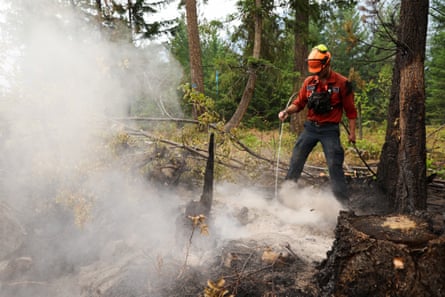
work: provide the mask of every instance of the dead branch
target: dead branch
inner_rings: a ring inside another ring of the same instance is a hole
[[[128,117],[124,118],[114,118],[114,120],[121,121],[139,121],[158,122],[172,122],[183,123],[200,124],[199,121],[191,119],[175,118],[162,118],[144,117]]]
[[[207,159],[207,154],[203,149],[195,147],[188,146],[184,144],[179,143],[166,139],[160,138],[147,132],[141,130],[137,130],[129,127],[125,127],[125,129],[131,133],[133,135],[135,135],[144,136],[153,140],[171,145],[177,148],[180,148],[188,151],[194,154],[199,156],[204,159]],[[235,169],[242,169],[242,166],[237,166],[222,162],[223,161],[217,160],[217,163],[224,166]],[[235,159],[231,159],[231,162],[232,161],[239,164],[244,164],[240,161]]]
[[[258,154],[252,150],[240,141],[236,136],[231,133],[223,131],[217,128],[216,124],[209,124],[209,127],[220,133],[229,135],[230,139],[239,146],[239,149],[244,151],[256,158],[260,160],[264,161],[270,164],[274,165],[275,161],[267,158]],[[125,129],[130,131],[134,134],[136,133],[150,138],[158,141],[172,145],[176,147],[185,149],[204,158],[208,157],[204,154],[202,154],[198,151],[204,151],[198,148],[194,148],[168,140],[162,139],[148,133],[144,131],[134,129],[126,126]],[[170,122],[189,123],[197,125],[201,123],[196,120],[187,119],[171,118],[161,118],[139,117],[129,117],[127,118],[116,118],[116,120],[121,121],[145,121],[166,122]],[[234,166],[229,164],[225,164],[219,161],[218,162],[222,165],[224,165],[231,168],[240,169],[241,167]],[[230,160],[234,161],[239,164],[243,164],[240,160],[232,159]],[[287,166],[287,164],[283,162],[280,162],[282,166]]]
[[[188,146],[184,143],[179,143],[166,139],[161,138],[144,131],[129,127],[125,125],[124,128],[132,134],[144,136],[153,140],[168,144],[188,151],[204,159],[207,159],[207,152],[201,148]],[[273,166],[276,166],[276,161],[265,157],[255,152],[243,143],[234,135],[232,133],[223,131],[216,126],[216,124],[209,124],[209,127],[215,130],[215,132],[228,135],[232,141],[236,144],[238,149],[246,152],[250,155]],[[198,125],[200,122],[196,120],[177,118],[164,118],[142,117],[128,117],[126,118],[116,118],[117,121],[138,121],[161,122],[169,122],[186,123]],[[234,169],[240,169],[244,168],[244,163],[241,161],[230,157],[230,161],[238,165],[229,164],[220,160],[221,159],[215,161],[219,164]],[[374,170],[362,158],[359,151],[356,149],[359,156],[366,166],[366,169],[362,167],[351,167],[350,169],[356,172],[359,171],[368,171],[373,175],[375,175]],[[304,172],[307,176],[314,177],[305,169],[313,169],[319,171],[327,171],[327,167],[314,166],[306,164]],[[285,173],[287,170],[288,164],[280,161],[278,170]],[[436,129],[438,130],[443,127]]]
[[[428,134],[426,138],[428,139],[432,136],[437,133],[441,130],[445,128],[445,124],[442,125],[438,127],[438,128],[434,130],[430,133]]]
[[[28,281],[22,281],[12,282],[5,284],[8,286],[24,286],[35,285],[48,286],[48,283],[44,282],[36,281],[30,281],[26,280]]]

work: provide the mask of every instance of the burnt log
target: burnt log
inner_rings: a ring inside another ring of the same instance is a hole
[[[387,296],[422,297],[445,296],[445,240],[442,214],[407,215],[397,214],[382,216],[371,215],[365,216],[357,216],[351,212],[340,212],[335,234],[335,240],[332,248],[327,254],[327,259],[320,264],[316,279],[321,292],[320,296],[364,296],[383,297]]]
[[[198,216],[200,215],[209,216],[211,209],[213,198],[214,169],[214,157],[215,153],[214,144],[214,133],[211,133],[208,148],[208,157],[205,170],[204,181],[203,192],[199,201],[190,201],[186,207],[185,214],[186,217],[191,216]]]
[[[205,170],[203,190],[200,200],[189,201],[185,208],[185,213],[179,215],[176,220],[176,242],[180,247],[184,244],[190,248],[191,242],[195,228],[199,228],[203,234],[208,234],[207,231],[213,199],[214,170],[215,150],[215,146],[214,133],[211,133],[208,148],[208,156]],[[199,246],[206,246],[211,242],[207,240],[201,240]],[[191,229],[191,235],[187,234]],[[195,239],[195,244],[197,243]]]

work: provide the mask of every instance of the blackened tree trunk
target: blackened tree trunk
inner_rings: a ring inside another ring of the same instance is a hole
[[[301,75],[295,79],[294,83],[293,94],[297,94],[304,80],[307,71],[306,58],[308,53],[307,49],[307,45],[309,30],[309,0],[292,0],[292,7],[295,12],[294,35],[294,71]],[[301,133],[303,129],[303,124],[306,118],[306,113],[304,111],[291,115],[291,130],[297,134]]]
[[[401,2],[400,23],[398,34],[396,62],[393,77],[393,82],[386,139],[379,166],[378,179],[397,212],[410,213],[417,209],[425,209],[427,196],[426,187],[425,102],[424,65],[429,0],[419,0],[413,1],[405,0]]]
[[[224,128],[225,131],[229,131],[233,128],[238,127],[243,117],[246,112],[250,102],[253,96],[256,82],[257,78],[257,72],[260,55],[262,30],[263,25],[262,12],[262,4],[261,0],[255,0],[255,13],[254,11],[255,19],[254,44],[253,51],[253,61],[249,63],[248,71],[249,73],[248,80],[245,87],[241,100],[235,112],[227,123]]]
[[[188,43],[189,47],[190,69],[191,83],[192,89],[204,94],[204,84],[202,64],[202,55],[199,36],[197,13],[196,0],[186,0],[186,19],[187,23]],[[199,106],[193,106],[193,110],[192,110],[194,119],[196,119],[201,113]]]
[[[399,117],[400,113],[399,102],[400,72],[400,63],[401,57],[400,55],[396,55],[393,73],[390,99],[388,111],[386,135],[385,142],[383,146],[379,164],[378,167],[377,182],[385,193],[392,207],[394,207],[397,187],[397,179],[393,177],[398,176],[398,153],[400,141],[399,122]]]
[[[395,206],[397,211],[405,213],[413,212],[417,209],[426,209],[427,190],[426,185],[426,143],[425,120],[425,99],[424,68],[425,53],[429,0],[406,0],[401,2],[401,50],[398,54],[402,54],[400,74],[400,144],[398,154],[398,160],[399,170]]]

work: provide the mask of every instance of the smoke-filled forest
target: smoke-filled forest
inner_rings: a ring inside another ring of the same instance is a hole
[[[215,1],[163,1],[1,0],[0,11],[0,295],[7,297],[49,296],[60,297],[129,297],[358,296],[444,296],[445,194],[445,124],[442,94],[444,58],[444,1],[228,1],[228,12],[209,12]],[[308,74],[307,57],[316,44],[325,44],[332,55],[332,68],[346,77],[353,87],[357,111],[356,142],[350,142],[346,117],[340,122],[340,140],[345,156],[343,164],[350,202],[338,201],[331,189],[331,180],[323,148],[318,144],[309,155],[298,183],[285,179],[296,138],[302,133],[306,110],[281,122],[277,114],[288,107]]]

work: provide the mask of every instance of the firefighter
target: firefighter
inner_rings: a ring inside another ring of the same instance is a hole
[[[344,111],[349,123],[349,131],[348,140],[354,144],[357,137],[355,136],[357,112],[354,101],[354,94],[351,83],[343,76],[331,69],[331,62],[332,56],[325,44],[319,44],[312,49],[307,59],[308,71],[312,74],[305,79],[302,86],[290,105],[285,109],[279,112],[278,117],[282,122],[291,114],[299,112],[308,106],[307,119],[304,124],[304,129],[297,139],[292,153],[289,169],[286,176],[287,180],[297,181],[301,175],[305,163],[310,153],[318,142],[321,143],[328,167],[332,191],[336,198],[344,205],[348,205],[349,196],[343,169],[344,151],[340,141],[340,134],[339,125]]]

